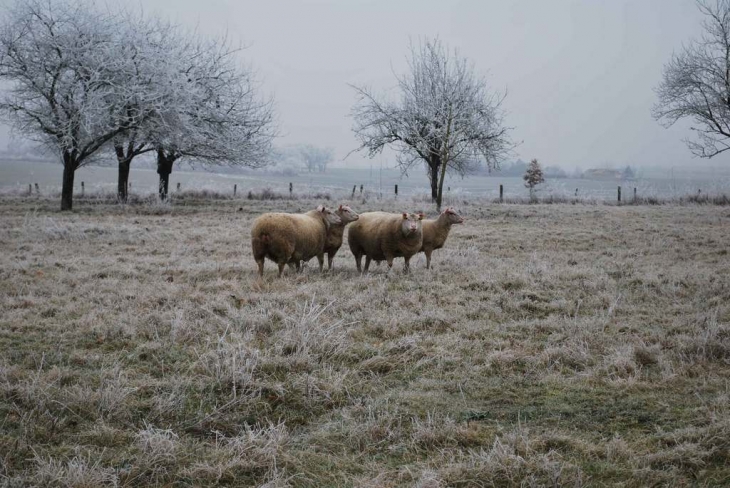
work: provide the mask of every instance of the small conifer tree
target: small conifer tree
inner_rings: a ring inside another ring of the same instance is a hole
[[[531,200],[534,200],[534,190],[537,185],[545,181],[542,169],[537,159],[532,159],[523,177],[525,182],[525,186],[530,189],[530,196]]]

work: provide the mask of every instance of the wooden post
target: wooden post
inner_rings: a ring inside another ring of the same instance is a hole
[[[128,193],[131,193],[132,187],[132,183],[130,182],[128,182]]]
[[[360,188],[360,195],[362,195],[363,191],[363,186],[361,183]]]
[[[634,202],[636,202],[637,196],[637,189],[635,186],[633,190],[634,196]]]
[[[237,191],[237,184],[234,184],[233,194],[235,198]]]
[[[293,198],[293,184],[294,183],[290,182],[289,187],[290,198]]]
[[[357,185],[353,185],[352,194],[351,198],[354,199],[355,194]]]
[[[177,191],[179,192],[181,188],[181,184],[179,181],[177,184]]]
[[[500,184],[499,189],[499,197],[500,203],[503,203],[503,186],[504,185]]]
[[[621,203],[621,186],[618,186],[618,203]]]
[[[81,194],[83,197],[85,190],[85,185],[83,180],[81,183],[81,190],[82,190]]]
[[[28,188],[29,186],[28,196],[32,195],[32,184],[29,183]]]
[[[398,192],[398,186],[396,183],[395,188],[395,195],[397,198]]]
[[[579,196],[578,195],[578,190],[580,189],[576,188],[575,191],[575,197]]]
[[[40,192],[38,183],[34,183],[34,186],[37,194],[41,193]]]

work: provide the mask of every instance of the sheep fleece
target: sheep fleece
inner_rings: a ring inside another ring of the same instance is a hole
[[[394,214],[382,212],[369,212],[361,214],[359,220],[349,225],[348,233],[348,243],[354,255],[358,249],[366,256],[376,261],[385,261],[389,257],[411,257],[421,250],[423,236],[421,232],[409,237],[403,235],[401,229],[403,218],[402,214]]]
[[[262,254],[278,263],[299,260],[307,261],[313,257],[323,254],[328,227],[324,219],[316,209],[303,214],[269,213],[262,215],[255,220],[251,229],[252,247],[255,256]]]

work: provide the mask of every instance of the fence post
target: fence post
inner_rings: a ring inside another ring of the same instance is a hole
[[[500,203],[503,203],[503,186],[504,185],[500,184],[499,189],[499,197]]]
[[[29,196],[32,195],[32,186],[29,182],[28,188],[29,188],[28,194]]]
[[[580,189],[576,188],[575,191],[575,197],[579,196],[578,195],[578,190]]]
[[[637,189],[635,186],[633,190],[634,196],[634,202],[636,202],[637,196]]]
[[[85,190],[85,185],[83,180],[81,183],[81,190],[82,190],[81,194],[83,197]]]
[[[293,183],[291,182],[290,181],[289,186],[290,199],[293,198]]]
[[[357,185],[353,185],[352,194],[351,199],[354,199],[355,194]]]
[[[363,186],[361,183],[360,188],[360,195],[362,195],[363,191]]]
[[[618,186],[618,203],[621,203],[621,186]]]
[[[398,194],[398,186],[399,185],[395,184],[395,195],[397,198]]]
[[[35,189],[37,194],[39,194],[40,193],[39,188],[39,187],[38,183],[34,183]]]
[[[177,184],[177,191],[179,192],[181,188],[181,184],[179,181]]]
[[[131,193],[132,189],[132,183],[130,182],[128,182],[128,193]]]
[[[237,191],[237,184],[234,184],[233,195],[235,198]]]

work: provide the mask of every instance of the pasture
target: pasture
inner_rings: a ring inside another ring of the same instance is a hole
[[[314,259],[302,274],[276,279],[273,263],[267,262],[264,280],[258,280],[249,242],[250,222],[263,211],[306,211],[322,202],[310,200],[250,201],[181,201],[172,205],[146,204],[123,206],[78,202],[74,213],[58,213],[58,200],[3,197],[0,204],[0,484],[6,486],[398,486],[718,486],[730,484],[730,208],[718,206],[462,205],[466,224],[454,227],[444,249],[435,252],[428,272],[422,254],[411,261],[411,275],[401,274],[402,258],[389,275],[375,265],[369,275],[358,276],[346,243],[336,257],[334,273],[318,274]],[[351,201],[354,210],[427,210],[424,204],[405,199],[399,202]]]

